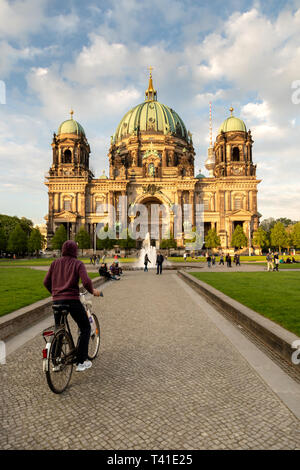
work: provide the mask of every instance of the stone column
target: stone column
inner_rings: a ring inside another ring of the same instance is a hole
[[[228,144],[226,146],[226,161],[229,162],[231,161],[231,146],[232,145]]]
[[[60,194],[56,193],[52,196],[54,196],[53,205],[53,209],[55,212],[59,212],[59,195]]]
[[[190,191],[189,196],[189,203],[191,206],[192,225],[194,228],[195,224],[195,213],[194,196],[194,192]]]
[[[72,201],[71,205],[73,213],[74,212],[76,212],[76,194],[72,195]]]
[[[109,205],[108,209],[109,221],[109,226],[112,227],[114,222],[114,211],[113,213],[114,205],[114,195],[113,191],[109,191]]]
[[[164,169],[167,165],[167,153],[165,148],[162,153],[162,166]]]

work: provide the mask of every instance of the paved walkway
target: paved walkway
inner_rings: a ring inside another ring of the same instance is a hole
[[[102,325],[102,338],[101,353],[91,369],[82,373],[74,372],[70,388],[63,395],[54,395],[48,388],[42,369],[41,351],[44,343],[40,334],[8,356],[7,364],[0,367],[1,392],[0,397],[1,420],[0,435],[0,449],[294,449],[300,447],[299,421],[239,351],[226,332],[233,328],[227,320],[213,321],[208,312],[206,302],[193,295],[173,271],[165,271],[161,277],[149,272],[127,272],[121,281],[108,283],[104,290],[105,297],[93,302]]]

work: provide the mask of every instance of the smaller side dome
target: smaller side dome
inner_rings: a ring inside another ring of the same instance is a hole
[[[220,134],[223,130],[223,132],[238,131],[247,132],[247,129],[245,124],[244,121],[234,116],[233,115],[233,108],[230,108],[231,116],[226,119],[222,124],[219,129],[218,134]]]
[[[79,136],[81,135],[85,135],[84,129],[83,128],[77,121],[73,119],[73,114],[75,113],[71,110],[70,112],[71,116],[71,118],[61,123],[58,129],[58,131],[57,135],[64,134],[75,134]]]
[[[204,176],[201,172],[201,169],[199,169],[199,174],[194,178],[200,179],[205,178],[205,174]]]

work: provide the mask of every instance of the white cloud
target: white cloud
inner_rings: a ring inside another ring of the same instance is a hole
[[[8,38],[21,39],[27,35],[39,31],[41,28],[45,18],[45,8],[48,0],[17,0],[13,2],[6,0],[0,0],[0,37]]]

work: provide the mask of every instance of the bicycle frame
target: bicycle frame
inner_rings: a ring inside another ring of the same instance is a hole
[[[67,317],[70,312],[66,310],[61,312],[59,327],[54,327],[53,329],[49,329],[44,330],[42,334],[44,339],[46,342],[46,346],[43,350],[43,370],[44,372],[48,371],[50,347],[55,336],[60,330],[66,330],[70,336],[72,345],[72,350],[68,353],[66,357],[67,361],[71,358],[73,364],[75,362],[76,356],[77,347],[75,345]],[[57,344],[55,349],[57,353],[61,345]],[[54,356],[57,356],[56,352]]]

